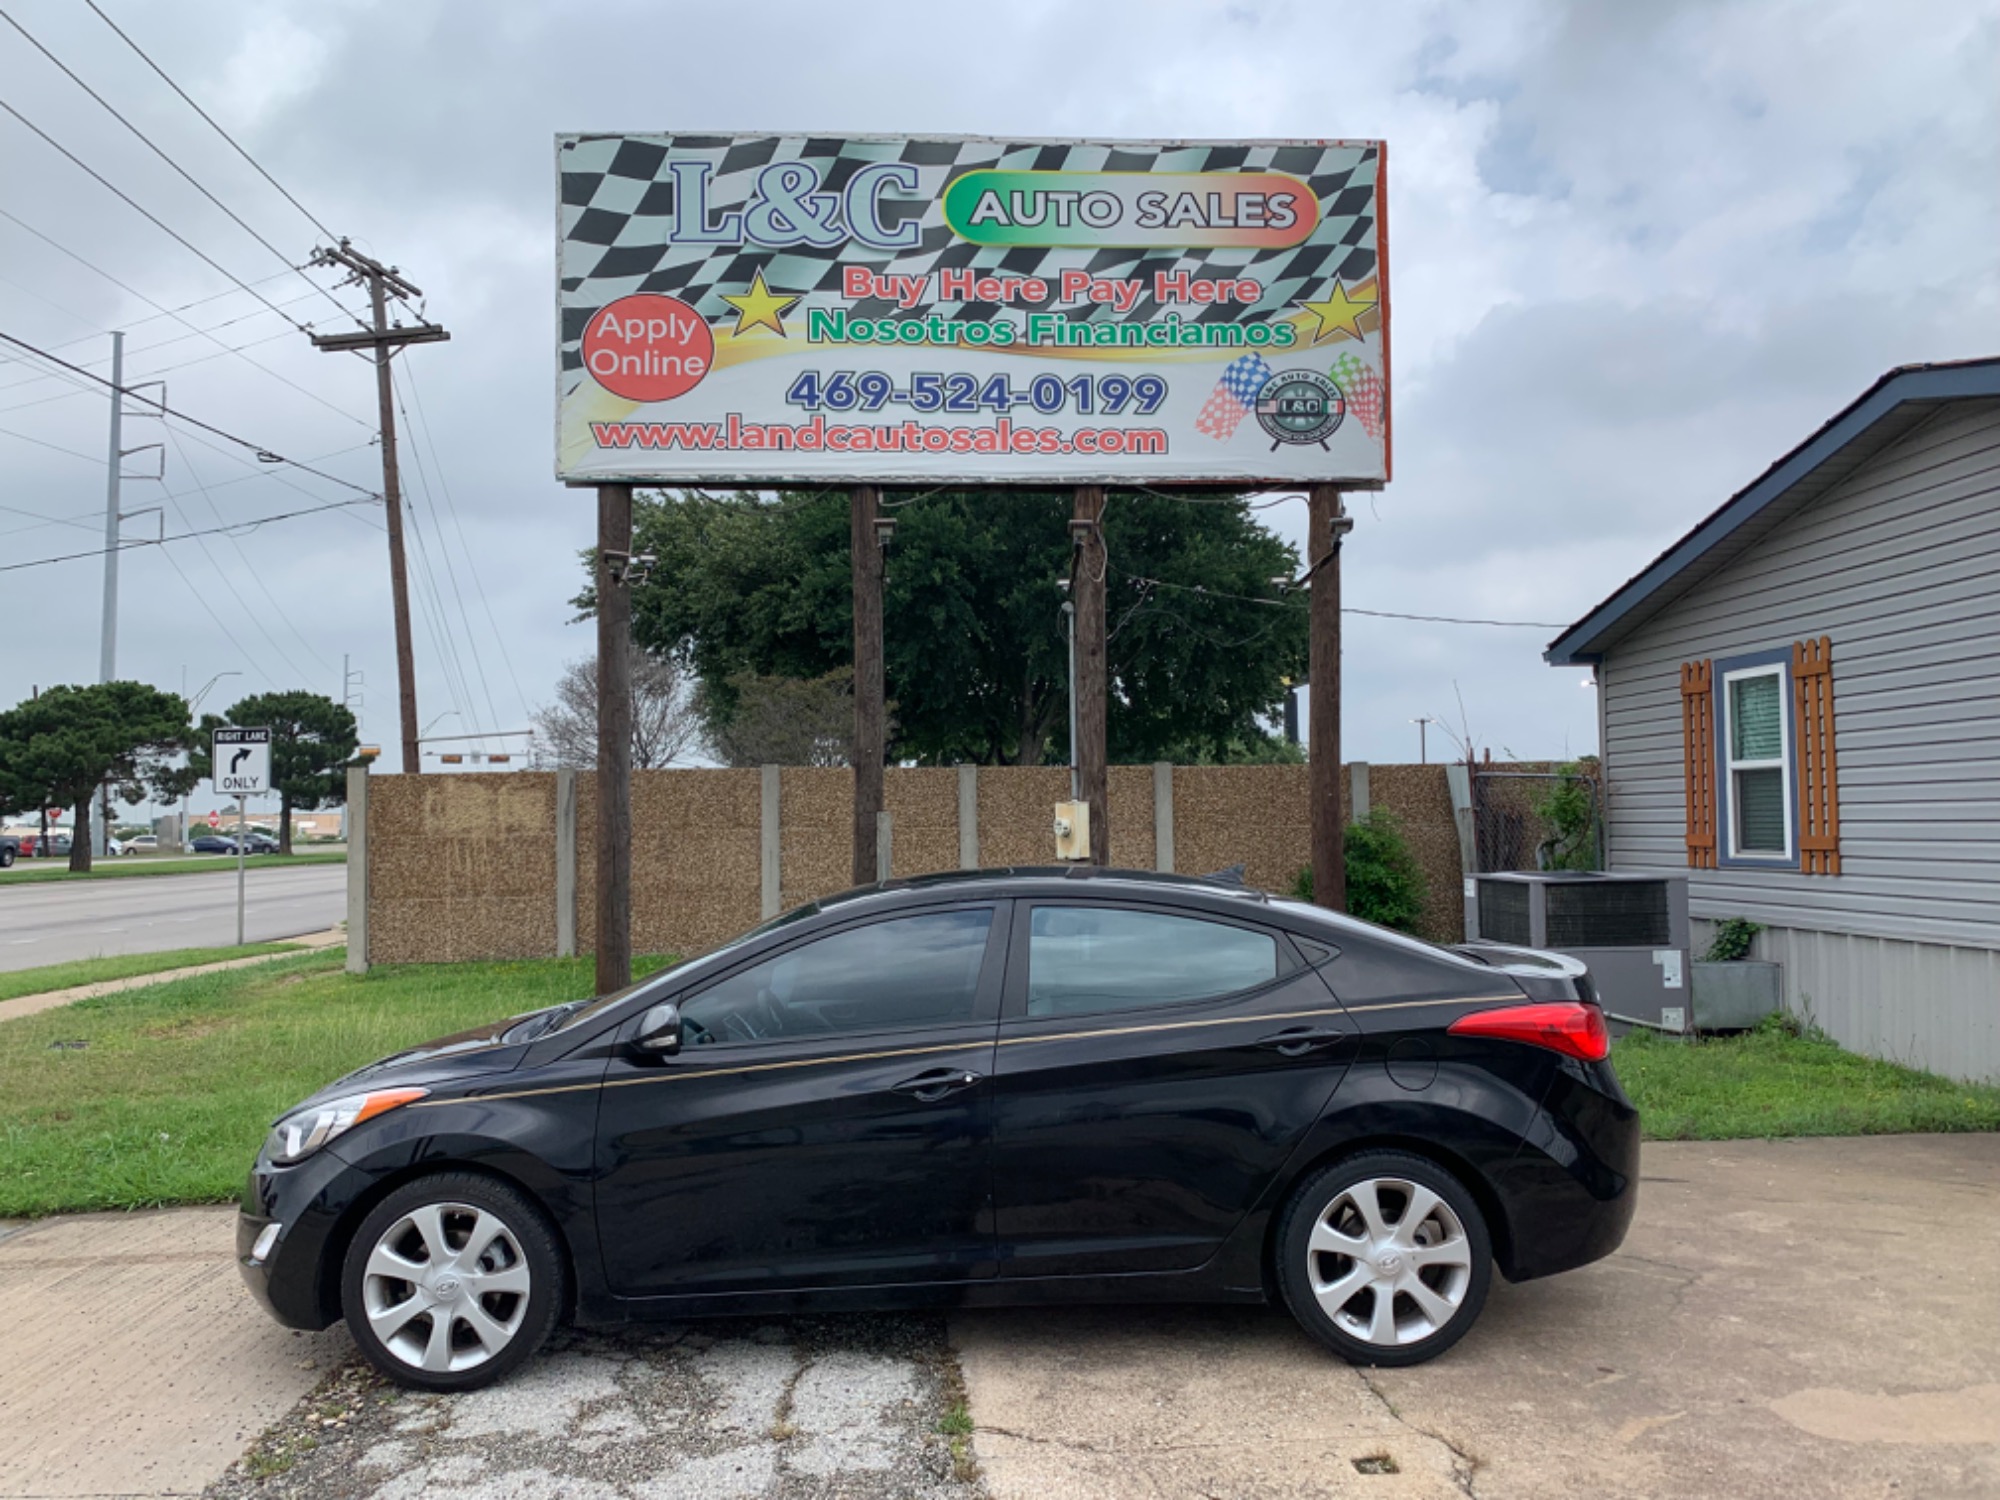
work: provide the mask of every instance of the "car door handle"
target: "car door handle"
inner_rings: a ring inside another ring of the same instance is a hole
[[[892,1091],[910,1096],[923,1103],[937,1102],[956,1092],[972,1087],[983,1081],[983,1075],[972,1071],[953,1069],[932,1069],[891,1086]]]
[[[1303,1056],[1312,1051],[1335,1045],[1345,1039],[1348,1033],[1335,1029],[1296,1027],[1260,1039],[1257,1046],[1274,1050],[1287,1057]]]

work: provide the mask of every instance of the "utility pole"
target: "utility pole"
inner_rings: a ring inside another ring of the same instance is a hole
[[[1420,733],[1420,764],[1427,764],[1427,724],[1438,721],[1430,716],[1420,716],[1411,721],[1419,727]]]
[[[393,268],[353,249],[345,238],[337,248],[316,250],[313,265],[339,265],[350,271],[350,284],[366,284],[369,290],[373,330],[312,336],[313,345],[325,352],[373,350],[376,369],[379,432],[382,449],[384,498],[390,558],[393,614],[397,659],[401,733],[401,770],[412,775],[421,770],[413,643],[399,479],[390,360],[395,349],[408,344],[449,340],[450,334],[441,326],[426,322],[406,327],[388,325],[386,302],[390,293],[403,300],[422,297],[421,291]]]
[[[104,576],[100,640],[100,683],[110,683],[115,675],[122,460],[123,354],[124,332],[112,331],[111,386],[105,528]],[[108,787],[100,787],[98,815],[89,833],[91,855],[109,851],[109,806]]]
[[[595,825],[595,984],[597,995],[610,994],[631,984],[631,774],[633,713],[631,694],[631,591],[635,561],[632,555],[632,485],[606,484],[597,488],[599,530],[596,581],[598,718]]]
[[[1074,752],[1080,798],[1088,805],[1090,863],[1102,867],[1108,863],[1108,779],[1107,754],[1108,673],[1107,658],[1107,557],[1102,530],[1105,490],[1100,486],[1080,486],[1075,489],[1070,530],[1073,544],[1076,660],[1075,672],[1076,716]]]
[[[854,676],[852,884],[859,886],[878,880],[879,817],[884,805],[884,770],[886,729],[883,606],[884,552],[894,528],[894,520],[881,516],[879,487],[859,484],[850,490],[850,525]]]
[[[122,458],[122,373],[124,333],[116,330],[112,334],[110,411],[105,526],[104,582],[100,639],[100,683],[109,683],[115,675]]]
[[[1332,910],[1346,910],[1342,789],[1340,697],[1341,601],[1340,559],[1341,539],[1353,527],[1336,486],[1320,483],[1310,488],[1308,546],[1310,590],[1308,755],[1312,869],[1315,903]]]

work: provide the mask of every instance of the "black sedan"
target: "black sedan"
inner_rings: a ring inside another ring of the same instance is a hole
[[[1515,1281],[1581,1266],[1618,1246],[1635,1210],[1639,1122],[1607,1063],[1608,1037],[1582,965],[1557,955],[1494,948],[1449,950],[1235,885],[1142,873],[1076,869],[967,872],[871,887],[809,905],[624,993],[535,1013],[385,1059],[334,1084],[278,1121],[249,1176],[239,1226],[239,1264],[252,1290],[284,1324],[317,1330],[344,1316],[364,1353],[391,1378],[422,1389],[461,1390],[497,1379],[529,1357],[565,1316],[587,1323],[804,1310],[1122,1300],[1282,1301],[1308,1331],[1350,1361],[1410,1365],[1450,1348],[1478,1317],[1494,1265]]]

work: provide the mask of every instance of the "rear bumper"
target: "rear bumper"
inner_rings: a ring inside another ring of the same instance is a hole
[[[1612,1253],[1622,1242],[1636,1213],[1639,1176],[1640,1124],[1638,1114],[1617,1083],[1609,1063],[1585,1064],[1564,1060],[1528,1133],[1495,1185],[1505,1200],[1511,1227],[1511,1254],[1500,1269],[1512,1282],[1533,1279],[1582,1266]]]

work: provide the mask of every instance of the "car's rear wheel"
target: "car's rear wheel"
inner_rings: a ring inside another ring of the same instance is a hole
[[[1433,1358],[1458,1341],[1478,1318],[1491,1281],[1491,1243],[1485,1220],[1470,1192],[1455,1176],[1427,1159],[1405,1152],[1373,1151],[1338,1162],[1310,1176],[1293,1195],[1281,1218],[1276,1242],[1277,1282],[1288,1309],[1306,1330],[1352,1363],[1406,1367]]]
[[[342,1304],[348,1326],[369,1361],[398,1384],[433,1391],[461,1391],[496,1382],[533,1355],[552,1331],[565,1301],[565,1262],[544,1215],[518,1191],[503,1183],[472,1173],[441,1173],[406,1184],[389,1195],[361,1224],[348,1248],[342,1275]]]

